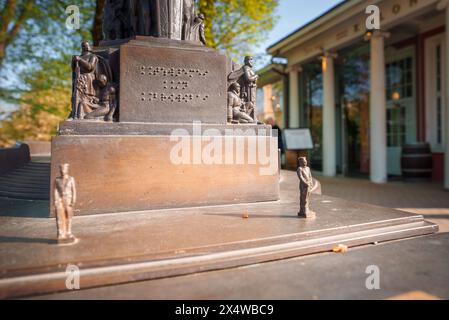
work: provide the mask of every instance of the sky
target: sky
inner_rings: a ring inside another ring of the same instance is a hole
[[[279,5],[276,11],[276,14],[279,18],[275,26],[264,42],[260,43],[256,53],[257,55],[265,52],[267,48],[300,27],[315,19],[315,18],[342,1],[343,0],[279,0]]]

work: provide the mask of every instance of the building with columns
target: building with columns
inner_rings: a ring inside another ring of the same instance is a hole
[[[267,66],[259,72],[261,90],[275,83],[282,83],[284,103],[281,122],[284,128],[309,127],[316,147],[309,154],[311,167],[329,177],[338,174],[369,177],[373,183],[385,183],[389,177],[400,176],[405,171],[400,161],[404,159],[404,146],[426,143],[430,145],[431,151],[418,157],[432,157],[431,174],[434,181],[445,181],[445,187],[449,189],[449,110],[449,33],[445,30],[449,22],[449,0],[347,0],[334,7],[322,15],[266,49],[275,58],[283,58],[287,63]],[[380,10],[380,30],[366,30],[367,17],[366,8],[374,3]]]

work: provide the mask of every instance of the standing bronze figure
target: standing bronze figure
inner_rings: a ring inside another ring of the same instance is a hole
[[[244,60],[244,65],[242,69],[243,74],[239,81],[242,89],[241,96],[246,95],[247,102],[252,102],[255,106],[256,100],[257,88],[257,84],[258,76],[253,69],[254,61],[252,56],[246,56]]]
[[[72,235],[72,225],[73,209],[76,202],[76,189],[74,177],[69,176],[69,164],[65,163],[60,165],[60,176],[55,179],[54,188],[54,202],[57,226],[57,234],[58,242],[63,244],[76,242],[76,238]]]
[[[307,161],[305,157],[301,157],[297,160],[299,160],[299,166],[297,170],[297,174],[300,181],[299,187],[300,193],[300,211],[298,212],[298,216],[306,218],[315,218],[315,212],[311,211],[309,205],[310,196],[313,186],[313,180],[310,169],[307,165]]]
[[[97,68],[98,58],[92,51],[89,42],[83,41],[81,45],[82,51],[81,55],[73,57],[72,62],[73,77],[72,98],[72,111],[70,117],[71,120],[82,119],[84,115],[80,112],[81,102],[92,102],[97,94],[94,86],[95,76],[95,72]]]
[[[201,43],[204,45],[208,45],[207,44],[205,36],[204,15],[203,14],[199,14],[197,15],[196,15],[193,21],[191,28],[190,40],[194,42]]]
[[[117,108],[117,103],[115,99],[116,91],[112,81],[112,71],[108,60],[93,52],[90,45],[87,41],[83,41],[81,45],[82,49],[81,55],[73,57],[72,62],[73,77],[72,94],[72,110],[68,120],[96,119],[108,121],[112,121],[115,112]]]

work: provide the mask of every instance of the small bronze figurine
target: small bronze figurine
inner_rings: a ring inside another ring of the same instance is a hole
[[[311,218],[315,218],[315,212],[311,211],[309,207],[309,202],[310,196],[313,186],[313,180],[310,169],[307,165],[307,161],[305,157],[301,157],[297,160],[299,160],[299,166],[297,170],[297,174],[300,181],[299,187],[300,193],[300,210],[298,213],[298,217]]]
[[[60,165],[60,176],[55,179],[54,190],[54,204],[56,213],[57,231],[58,244],[70,244],[76,242],[76,238],[73,236],[71,228],[72,224],[73,209],[76,201],[76,192],[75,181],[73,177],[69,176],[69,164],[65,163]]]

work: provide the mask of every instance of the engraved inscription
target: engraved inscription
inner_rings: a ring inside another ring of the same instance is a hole
[[[204,102],[209,99],[210,95],[206,93],[195,93],[189,92],[190,81],[195,81],[196,78],[200,78],[203,82],[209,73],[209,70],[178,68],[172,67],[150,66],[141,65],[139,71],[142,76],[154,77],[156,81],[161,81],[160,84],[161,91],[155,91],[141,92],[141,101],[146,102],[155,102],[153,101],[180,103],[190,103],[195,101]]]
[[[167,76],[172,77],[189,76],[187,77],[192,78],[195,76],[205,77],[209,74],[209,70],[191,69],[179,68],[169,67],[171,68],[165,67],[143,66],[142,65],[140,69],[142,75],[157,76]]]

